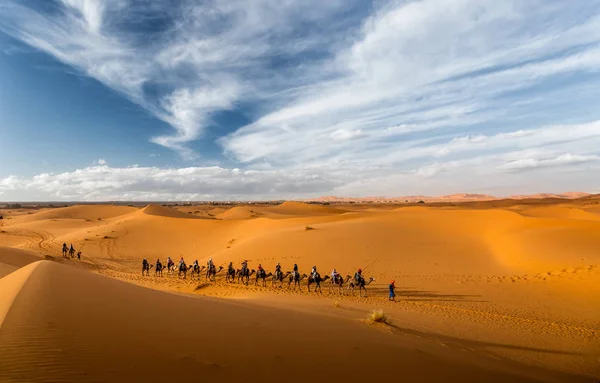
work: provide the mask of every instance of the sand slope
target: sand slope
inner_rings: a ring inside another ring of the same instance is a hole
[[[117,209],[113,206],[78,206],[76,210],[55,209],[4,220],[0,237],[0,244],[19,247],[107,275],[157,289],[264,302],[266,297],[284,297],[281,306],[295,306],[298,296],[306,296],[306,282],[301,293],[267,288],[226,284],[220,275],[216,284],[202,284],[170,278],[140,277],[141,258],[147,257],[151,260],[184,257],[188,263],[196,259],[203,263],[211,256],[219,266],[249,260],[251,269],[261,264],[270,272],[278,261],[288,271],[296,262],[304,273],[316,264],[323,275],[335,267],[344,275],[363,267],[366,276],[377,278],[369,287],[369,298],[346,297],[349,312],[356,312],[354,305],[362,302],[370,309],[384,306],[399,316],[417,312],[424,316],[408,321],[418,329],[429,321],[431,330],[487,341],[524,345],[522,352],[518,347],[506,348],[502,356],[541,366],[600,377],[597,361],[600,341],[600,221],[594,218],[600,211],[595,200],[584,199],[571,202],[526,201],[504,201],[459,205],[401,207],[357,206],[347,205],[342,208],[294,203],[272,206],[202,207],[186,207],[191,214],[163,206]],[[157,298],[174,318],[180,318],[179,311],[201,318],[203,308],[187,309]],[[81,261],[60,258],[60,247],[64,241],[84,253]],[[400,302],[394,305],[386,303],[386,289],[390,278],[397,281]],[[281,341],[267,337],[271,343],[284,346],[266,346],[259,349],[288,350],[287,330],[276,326]],[[158,336],[159,343],[188,344],[187,335]],[[25,263],[2,263],[0,258],[0,275],[9,273]],[[326,287],[322,298],[311,293],[311,305],[328,298]],[[193,215],[212,218],[209,213],[222,219],[186,219]],[[178,326],[170,319],[161,319],[161,325]],[[39,281],[36,270],[29,279],[39,286]],[[127,317],[140,318],[124,308]],[[529,350],[540,348],[552,351],[544,353]],[[64,284],[64,291],[79,288]],[[203,343],[192,336],[189,341]],[[29,286],[28,281],[17,297]],[[259,315],[271,315],[261,310]]]
[[[0,278],[11,273],[16,270],[29,264],[40,260],[40,257],[30,252],[24,250],[5,247],[0,246]]]
[[[137,208],[126,206],[104,205],[77,205],[73,206],[46,210],[34,214],[24,215],[17,218],[19,223],[43,220],[60,219],[100,220],[112,218],[137,211]]]
[[[185,379],[213,379],[258,382],[293,381],[330,382],[332,372],[343,381],[382,380],[392,379],[426,382],[452,382],[475,381],[498,382],[523,382],[536,381],[531,376],[558,381],[579,381],[574,377],[550,375],[540,370],[528,369],[508,363],[483,361],[476,358],[462,360],[450,351],[442,353],[434,352],[416,339],[407,339],[404,344],[396,342],[385,333],[356,322],[234,303],[187,297],[148,290],[46,261],[41,261],[5,278],[5,284],[22,286],[11,305],[0,332],[0,380],[38,382],[52,381],[75,382],[100,381],[177,381]]]

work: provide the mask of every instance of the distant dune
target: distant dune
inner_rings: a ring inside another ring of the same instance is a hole
[[[544,193],[532,195],[515,195],[507,197],[499,197],[483,194],[460,194],[460,193],[442,196],[426,196],[420,195],[393,197],[359,197],[355,198],[351,197],[342,197],[328,196],[304,200],[307,201],[341,203],[355,202],[360,203],[378,202],[395,203],[415,203],[420,201],[432,203],[435,202],[452,202],[457,203],[461,202],[484,201],[490,201],[506,199],[534,199],[549,198],[572,199],[580,198],[591,195],[589,193],[579,192],[568,192],[566,193],[556,194]]]
[[[171,218],[195,219],[200,218],[205,218],[203,217],[198,217],[184,213],[172,208],[159,205],[155,204],[151,204],[142,209],[143,214],[151,215],[155,216]]]

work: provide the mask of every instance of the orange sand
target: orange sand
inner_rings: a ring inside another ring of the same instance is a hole
[[[290,201],[278,206],[256,205],[228,207],[193,206],[176,208],[152,205],[145,208],[94,205],[40,210],[32,214],[4,214],[0,235],[0,254],[0,341],[0,378],[19,381],[154,380],[212,376],[250,381],[307,381],[310,368],[319,376],[312,381],[328,381],[333,370],[341,380],[380,379],[391,376],[407,381],[546,381],[585,381],[600,377],[600,213],[596,198],[589,197],[556,203],[529,200],[395,208],[357,205],[309,205]],[[253,270],[260,264],[271,272],[278,261],[287,272],[296,262],[304,274],[315,264],[324,277],[334,267],[345,276],[363,267],[366,278],[374,277],[366,298],[329,293],[329,280],[323,283],[323,294],[307,293],[304,279],[301,293],[273,287],[269,278],[266,287],[225,283],[222,271],[214,284],[168,277],[141,276],[141,258],[166,261],[166,256],[205,263],[211,256],[218,267],[247,260]],[[392,318],[392,325],[370,326],[360,321],[380,307]],[[81,262],[63,258],[60,253],[63,241],[84,254]],[[387,282],[396,279],[397,303],[387,302]],[[53,261],[30,264],[36,257],[26,250]],[[152,290],[180,292],[191,296],[174,295]],[[38,361],[40,368],[31,369],[31,361]],[[94,273],[130,282],[125,284]]]

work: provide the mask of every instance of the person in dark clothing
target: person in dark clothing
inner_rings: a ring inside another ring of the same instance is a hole
[[[389,300],[391,301],[395,301],[395,282],[396,281],[392,280],[389,285]]]

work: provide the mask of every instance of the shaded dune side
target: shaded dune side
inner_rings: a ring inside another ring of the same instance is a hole
[[[16,270],[29,264],[40,260],[40,257],[30,252],[24,250],[0,246],[0,278],[11,273]]]
[[[2,278],[0,278],[0,329],[1,329],[4,321],[11,308],[14,301],[21,290],[26,283],[33,272],[39,265],[41,261],[38,261],[25,266]]]
[[[26,281],[11,306],[0,334],[0,380],[37,382],[138,381],[178,381],[183,379],[214,378],[227,381],[238,380],[252,382],[307,382],[307,370],[314,374],[314,381],[329,381],[333,370],[337,379],[348,381],[391,379],[401,373],[404,380],[427,382],[452,382],[475,381],[498,382],[531,382],[539,380],[524,377],[522,370],[518,374],[506,372],[507,366],[500,362],[477,364],[458,359],[449,352],[446,358],[412,348],[409,340],[401,346],[391,340],[389,334],[372,330],[350,321],[257,307],[244,304],[181,296],[149,290],[42,260],[33,268],[28,279],[17,274],[16,281]]]

